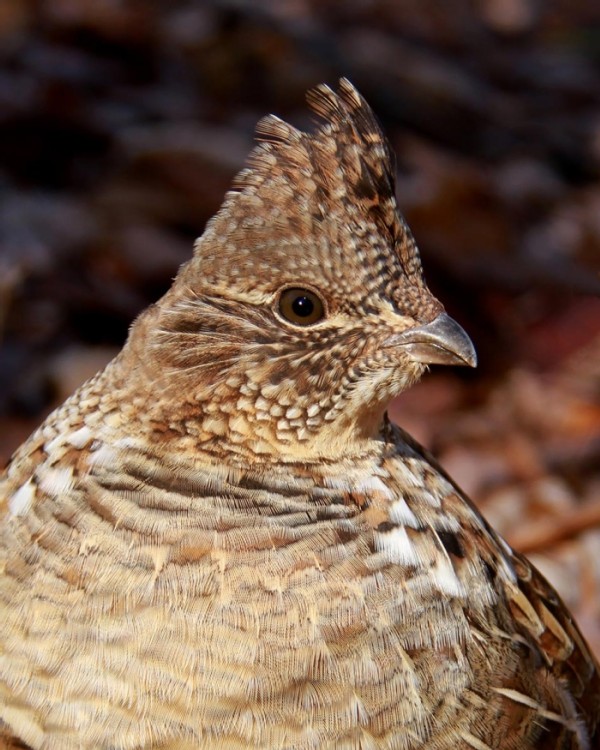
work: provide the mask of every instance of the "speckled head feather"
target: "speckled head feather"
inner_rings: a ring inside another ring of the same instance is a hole
[[[420,258],[411,233],[398,211],[395,196],[395,160],[372,110],[348,80],[342,79],[337,93],[324,84],[307,93],[308,104],[326,122],[312,134],[302,132],[273,115],[262,118],[255,131],[260,142],[248,159],[250,166],[235,177],[234,187],[214,221],[220,229],[255,230],[262,241],[245,248],[257,254],[263,244],[270,250],[279,238],[284,244],[273,265],[283,256],[293,254],[295,245],[320,240],[317,253],[330,252],[331,259],[315,257],[325,268],[339,260],[338,278],[346,272],[349,263],[372,283],[386,284],[385,293],[404,311],[414,302],[414,311],[426,312],[425,300],[416,300],[418,294],[411,295],[411,281],[422,287]],[[345,218],[347,230],[355,233],[351,243],[335,248],[339,228],[335,223],[338,217]],[[208,260],[211,254],[203,236],[197,246]],[[270,242],[260,235],[259,228],[275,235]],[[240,253],[231,242],[225,252]],[[306,249],[304,264],[310,263],[310,248]],[[376,247],[376,256],[369,258],[371,246]],[[293,269],[293,260],[302,265],[302,259],[290,257]],[[365,266],[364,259],[378,261]],[[382,269],[387,272],[384,282],[381,276]],[[256,215],[264,209],[267,215]]]
[[[328,86],[322,85],[308,92],[307,99],[313,111],[326,121],[313,135],[302,133],[273,115],[268,116],[259,122],[256,129],[258,139],[262,141],[248,160],[253,167],[240,173],[234,184],[238,187],[252,190],[257,185],[257,173],[272,178],[273,156],[286,172],[290,186],[297,183],[298,171],[311,179],[316,189],[319,211],[312,215],[322,218],[327,214],[327,210],[341,199],[356,201],[376,221],[381,221],[381,230],[390,232],[391,239],[398,238],[406,226],[399,220],[395,204],[395,161],[373,112],[367,103],[346,79],[342,79],[338,93],[333,92]]]
[[[223,444],[264,456],[285,454],[290,460],[328,457],[350,448],[375,433],[387,402],[421,375],[425,365],[391,342],[399,334],[432,321],[443,309],[424,284],[417,247],[397,208],[394,193],[394,167],[390,151],[370,108],[348,81],[342,80],[337,93],[322,85],[309,94],[309,103],[326,122],[312,134],[303,133],[273,116],[263,119],[256,130],[260,141],[221,208],[196,244],[194,258],[181,271],[173,287],[152,312],[153,324],[145,326],[143,356],[157,358],[153,371],[162,373],[161,392],[184,394],[175,415],[169,405],[169,422],[187,433],[193,424],[203,449],[218,450]],[[279,311],[281,295],[287,288],[304,288],[320,298],[325,316],[313,325],[303,327],[286,320]],[[322,425],[334,423],[339,440],[323,439]],[[161,424],[160,401],[150,405],[157,422]],[[134,330],[132,338],[142,336],[142,330]],[[322,368],[324,356],[330,365]]]

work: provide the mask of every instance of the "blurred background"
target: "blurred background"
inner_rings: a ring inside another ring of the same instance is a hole
[[[571,606],[593,647],[600,653],[600,15],[600,5],[592,0],[348,0],[212,1],[75,0],[1,0],[0,15],[0,464],[55,405],[117,352],[135,315],[164,292],[252,147],[253,124],[271,111],[306,129],[314,124],[303,99],[307,88],[349,76],[375,109],[398,157],[398,199],[419,244],[429,285],[470,333],[481,357],[477,371],[437,369],[393,405],[393,417],[431,449],[510,542],[530,555]]]

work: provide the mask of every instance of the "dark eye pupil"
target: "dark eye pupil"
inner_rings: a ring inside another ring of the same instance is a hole
[[[293,300],[292,305],[292,309],[295,314],[300,317],[308,317],[313,313],[314,309],[314,303],[309,297],[305,296],[298,296]]]

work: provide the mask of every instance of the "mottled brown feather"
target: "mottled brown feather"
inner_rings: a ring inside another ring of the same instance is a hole
[[[591,750],[598,745],[599,668],[565,607],[537,571],[508,547],[428,453],[384,417],[388,401],[419,378],[428,362],[475,362],[472,346],[426,287],[415,243],[394,202],[394,160],[372,111],[348,81],[341,80],[337,93],[321,85],[308,98],[323,123],[310,136],[271,116],[258,123],[258,145],[167,294],[137,320],[120,355],[58,408],[15,454],[0,481],[0,747],[45,750],[179,750],[197,748],[452,750]],[[286,319],[280,300],[289,288],[304,288],[321,299],[325,317],[305,327]]]

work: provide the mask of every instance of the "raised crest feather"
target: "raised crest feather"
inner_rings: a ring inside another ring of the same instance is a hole
[[[264,117],[258,122],[255,128],[255,134],[258,141],[263,141],[273,143],[284,143],[289,144],[298,142],[302,136],[301,132],[275,115],[270,114]]]
[[[361,201],[380,212],[380,205],[392,201],[394,211],[384,210],[384,224],[389,224],[395,211],[395,161],[374,113],[350,81],[342,77],[336,92],[324,83],[307,92],[307,100],[312,110],[322,121],[313,133],[302,132],[275,115],[268,115],[260,120],[255,131],[258,144],[248,158],[249,167],[238,174],[233,183],[234,190],[256,190],[266,176],[276,173],[288,175],[293,184],[292,170],[310,171],[324,192],[324,196],[334,200],[344,191],[354,200]]]

